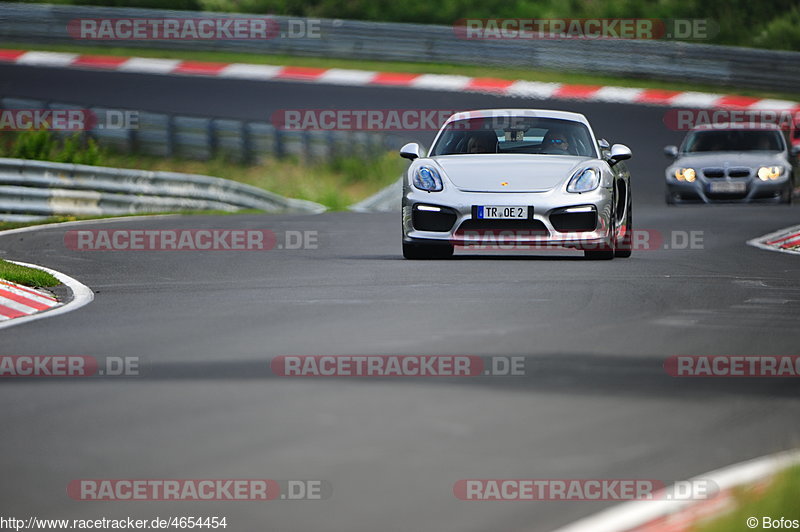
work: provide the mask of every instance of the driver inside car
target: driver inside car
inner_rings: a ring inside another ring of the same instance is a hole
[[[497,153],[497,138],[493,132],[484,132],[481,134],[476,134],[469,137],[467,144],[467,154],[493,153]]]
[[[553,154],[563,154],[565,155],[570,154],[570,144],[567,138],[563,133],[557,132],[549,132],[543,143],[543,149],[542,153]]]

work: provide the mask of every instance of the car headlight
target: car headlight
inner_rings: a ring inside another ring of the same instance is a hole
[[[779,178],[783,174],[784,168],[780,166],[772,166],[768,167],[760,167],[757,173],[758,177],[763,181],[774,180]]]
[[[421,190],[432,192],[444,190],[441,178],[436,170],[429,166],[421,166],[415,170],[413,176],[413,183],[415,187]]]
[[[694,182],[696,179],[696,171],[692,168],[677,168],[674,173],[675,178],[679,181]]]
[[[567,192],[576,193],[588,192],[596,189],[600,184],[600,180],[601,174],[599,170],[595,168],[588,168],[577,171],[571,178],[567,186]]]

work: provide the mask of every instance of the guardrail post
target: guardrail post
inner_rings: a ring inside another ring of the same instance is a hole
[[[208,119],[206,128],[208,141],[208,148],[209,158],[212,159],[217,155],[218,148],[217,127],[216,129],[215,119],[211,118]]]
[[[312,133],[306,129],[302,134],[302,141],[303,153],[306,161],[309,161],[313,159],[312,140]]]
[[[337,157],[338,153],[335,137],[333,131],[327,131],[326,135],[327,157],[328,161],[333,161]]]
[[[241,123],[241,133],[240,137],[241,145],[241,159],[243,163],[248,164],[254,160],[254,156],[252,146],[252,141],[249,126],[247,122],[243,121]]]
[[[284,142],[282,129],[277,126],[274,130],[274,154],[276,158],[283,158],[285,154]]]
[[[167,117],[166,142],[166,157],[173,157],[175,153],[176,143],[176,130],[174,118],[173,114],[168,114]]]
[[[129,153],[134,153],[138,151],[139,145],[139,138],[138,134],[139,126],[137,121],[137,126],[128,128],[127,131],[126,141],[127,147]]]

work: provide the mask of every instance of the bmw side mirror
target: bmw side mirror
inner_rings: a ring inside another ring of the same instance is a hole
[[[669,157],[674,159],[677,158],[678,152],[678,150],[676,146],[672,145],[667,145],[669,146],[665,146],[664,151],[665,156]]]
[[[419,144],[415,143],[409,143],[400,148],[400,156],[407,159],[412,160],[412,161],[420,157],[420,148]]]
[[[609,162],[610,166],[613,166],[619,162],[625,160],[630,159],[632,155],[631,149],[622,144],[614,144],[610,150]]]

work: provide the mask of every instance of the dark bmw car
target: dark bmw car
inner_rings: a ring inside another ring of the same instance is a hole
[[[761,126],[757,128],[747,128],[720,124],[693,129],[688,133],[679,149],[675,146],[665,146],[665,155],[675,159],[666,170],[666,200],[667,204],[688,203],[744,202],[791,203],[795,187],[796,171],[792,163],[796,158],[798,148],[791,148],[782,131],[776,126]]]

